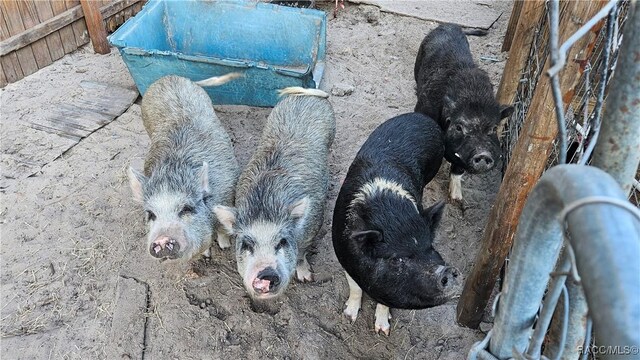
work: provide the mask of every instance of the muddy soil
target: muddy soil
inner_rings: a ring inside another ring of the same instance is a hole
[[[35,111],[46,111],[47,104],[38,100],[40,92],[53,92],[62,96],[72,93],[80,80],[98,81],[130,88],[135,87],[117,52],[101,57],[87,47],[69,55],[54,64],[2,90],[2,145],[3,149],[1,203],[1,343],[3,359],[260,359],[464,359],[471,345],[485,334],[460,327],[455,323],[455,302],[424,310],[392,310],[390,337],[376,335],[373,330],[375,303],[365,297],[359,318],[352,324],[341,314],[348,294],[347,283],[331,246],[330,220],[339,187],[353,157],[370,132],[389,117],[414,110],[415,98],[413,67],[419,43],[436,23],[384,13],[368,6],[348,5],[334,20],[328,10],[328,63],[321,88],[331,93],[337,121],[337,134],[330,159],[331,187],[327,201],[326,220],[310,260],[317,281],[309,284],[293,283],[277,304],[265,310],[252,307],[243,290],[232,253],[215,248],[211,260],[197,260],[189,264],[159,263],[145,253],[143,215],[139,204],[133,202],[125,173],[129,163],[140,169],[149,142],[140,120],[140,107],[134,103],[127,112],[37,170],[31,177],[15,170],[19,163],[5,159],[18,146],[21,154],[40,151],[62,152],[54,146],[47,146],[50,135],[20,124],[21,118]],[[448,204],[435,245],[446,261],[469,273],[486,219],[499,184],[499,170],[482,175],[468,175],[463,179],[464,209]],[[216,111],[232,137],[239,162],[244,166],[250,157],[270,109],[220,105]],[[476,61],[489,73],[496,87],[506,58],[500,49],[511,6],[508,2],[490,2],[486,4],[503,14],[486,37],[469,38]],[[447,198],[448,164],[425,190],[425,206]]]

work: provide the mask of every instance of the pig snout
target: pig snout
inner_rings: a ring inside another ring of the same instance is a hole
[[[258,273],[256,277],[252,282],[253,290],[258,294],[265,294],[276,291],[281,282],[280,278],[276,271],[272,268],[266,268]]]
[[[494,165],[494,160],[491,154],[487,151],[483,151],[473,156],[471,160],[471,165],[475,171],[479,172],[483,172],[491,169]]]
[[[437,279],[439,288],[443,292],[445,296],[449,297],[453,297],[459,295],[458,293],[461,289],[461,283],[460,274],[459,270],[454,267],[450,266],[439,266],[436,272]]]
[[[150,253],[153,257],[158,258],[176,258],[180,250],[180,246],[177,240],[168,236],[161,236],[151,243],[150,248]]]

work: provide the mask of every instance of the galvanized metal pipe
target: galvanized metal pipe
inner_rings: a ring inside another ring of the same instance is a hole
[[[587,329],[587,305],[583,290],[581,285],[569,279],[565,284],[569,293],[569,307],[568,311],[569,315],[568,325],[568,332],[566,337],[564,349],[560,348],[560,340],[562,328],[562,318],[566,310],[564,303],[559,301],[549,330],[548,341],[545,345],[544,354],[547,358],[556,359],[558,354],[562,354],[562,360],[577,360],[581,358],[581,353],[580,348],[584,345],[587,332],[592,329]]]
[[[566,252],[564,252],[556,272],[561,274],[555,275],[550,285],[544,300],[536,326],[527,351],[527,355],[531,358],[535,359],[540,358],[542,345],[556,308],[560,296],[567,277],[568,276],[563,274],[570,272],[571,262]]]
[[[629,194],[640,160],[640,13],[637,0],[632,0],[627,20],[624,27],[622,43],[619,52],[615,73],[610,86],[610,90],[604,114],[601,132],[594,152],[592,164],[604,170],[615,178],[621,186],[625,194]]]
[[[626,204],[626,196],[611,176],[594,167],[577,165],[559,165],[545,172],[531,193],[523,210],[518,227],[510,264],[500,301],[489,346],[490,353],[500,359],[512,358],[512,351],[523,353],[526,349],[533,323],[547,285],[549,274],[556,264],[563,237],[564,225],[557,217],[564,208],[580,200],[597,197],[610,199]],[[592,312],[594,327],[600,346],[636,346],[640,344],[640,256],[640,222],[627,208],[612,204],[587,202],[567,214],[566,221],[570,241],[576,256],[577,267],[582,270],[581,275],[586,297]],[[622,355],[610,353],[602,356],[603,359],[623,359]],[[626,359],[637,359],[639,355],[627,355]]]

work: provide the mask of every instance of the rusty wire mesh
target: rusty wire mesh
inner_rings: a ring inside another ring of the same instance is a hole
[[[590,56],[582,64],[584,71],[575,89],[561,89],[564,94],[572,94],[571,98],[565,98],[566,145],[567,163],[588,163],[590,153],[585,151],[591,142],[595,142],[597,135],[596,123],[606,105],[606,95],[608,91],[608,85],[615,71],[619,45],[622,37],[622,29],[625,23],[630,4],[629,0],[618,0],[615,12],[596,25],[597,33]],[[549,3],[546,3],[545,16],[541,16],[535,29],[526,64],[521,74],[514,101],[514,112],[506,124],[501,140],[505,161],[503,165],[503,173],[506,168],[518,138],[536,87],[541,76],[547,76],[543,70],[550,53],[549,38]],[[640,169],[636,174],[635,185],[628,199],[637,206],[640,206]],[[556,141],[547,163],[547,168],[559,163],[559,141]],[[604,84],[604,102],[598,102],[599,89]],[[609,49],[609,60],[605,62],[605,52]]]

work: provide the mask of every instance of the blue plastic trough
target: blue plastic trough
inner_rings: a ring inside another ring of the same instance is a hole
[[[118,48],[141,94],[155,81],[166,75],[179,75],[196,81],[233,72],[242,72],[245,76],[218,87],[210,87],[206,89],[214,104],[238,104],[254,106],[273,106],[278,102],[277,90],[289,86],[318,87],[324,69],[326,42],[326,16],[324,12],[310,9],[302,9],[248,1],[168,1],[150,0],[135,17],[130,19],[108,38],[111,44]]]

